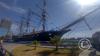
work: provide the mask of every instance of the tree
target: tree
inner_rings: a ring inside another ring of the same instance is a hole
[[[8,18],[2,18],[0,21],[0,27],[7,28],[7,29],[11,27],[12,23],[12,21]]]
[[[36,50],[40,43],[39,41],[35,40],[31,43],[34,45],[34,49]]]
[[[7,35],[10,36],[11,31],[12,23],[11,19],[7,17],[3,18],[1,18],[0,21],[0,28],[1,28],[5,29],[3,30],[7,32],[3,35]],[[8,38],[4,37],[6,38],[4,39],[10,39]]]
[[[55,51],[58,51],[60,43],[60,37],[58,36],[54,36],[54,37],[50,39],[50,43],[56,47]]]
[[[78,56],[77,53],[78,49],[79,50],[77,46],[74,41],[76,40],[72,41],[71,46],[71,50],[70,48],[71,55],[69,56]]]

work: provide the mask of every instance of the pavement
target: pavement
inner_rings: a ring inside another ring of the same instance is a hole
[[[3,43],[3,46],[7,51],[12,52],[14,48],[18,47],[19,46],[25,45],[26,44],[14,43],[5,43],[7,42]]]

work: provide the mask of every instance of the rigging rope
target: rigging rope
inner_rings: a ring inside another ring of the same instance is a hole
[[[88,23],[86,19],[83,20],[86,25],[87,26],[89,30],[93,30],[92,29]]]

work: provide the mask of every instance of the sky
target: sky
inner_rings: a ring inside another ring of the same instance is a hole
[[[49,30],[56,30],[58,28],[64,28],[62,27],[66,26],[72,22],[78,19],[80,19],[78,18],[86,14],[94,9],[99,6],[100,1],[98,0],[98,1],[95,5],[83,7],[79,4],[73,0],[47,0],[47,10],[48,16],[46,24],[47,24],[46,29]],[[9,17],[13,23],[11,29],[14,33],[19,32],[17,31],[18,29],[18,24],[20,21],[21,20],[21,16],[25,16],[29,8],[30,10],[30,8],[34,11],[39,14],[41,13],[41,10],[38,8],[42,8],[42,4],[43,0],[0,0],[0,18]],[[100,31],[100,23],[99,25],[100,19],[100,10],[98,10],[94,12],[86,17],[85,17],[88,23],[92,29],[93,30],[89,30],[85,23],[83,22],[77,23],[79,24],[72,26],[74,27],[69,27],[73,30],[71,31],[70,32],[65,34],[64,37],[64,38],[71,37],[91,37],[93,33],[97,32],[95,31]],[[32,15],[32,23],[30,24],[34,24],[33,27],[38,30],[39,28],[40,23],[39,19],[40,18],[34,15]],[[0,35],[2,35],[6,33],[5,31],[1,30],[0,31]],[[65,26],[62,26],[63,25]]]

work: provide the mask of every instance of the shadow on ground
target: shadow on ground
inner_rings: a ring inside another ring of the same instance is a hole
[[[63,55],[61,56],[69,55],[66,53],[60,53],[56,51],[52,50],[44,50],[46,51],[42,51],[38,53],[39,55],[40,56],[60,56]]]

